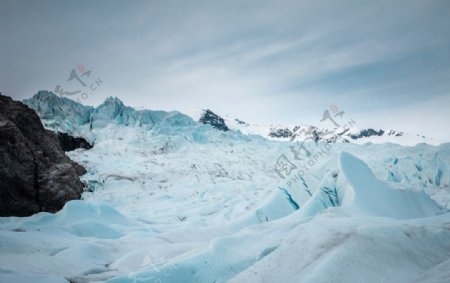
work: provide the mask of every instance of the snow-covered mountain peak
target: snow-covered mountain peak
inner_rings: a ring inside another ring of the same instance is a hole
[[[81,131],[85,128],[91,130],[94,128],[103,128],[111,124],[126,126],[137,126],[151,129],[158,125],[186,126],[194,124],[194,121],[189,117],[176,111],[171,112],[150,110],[137,110],[132,107],[126,106],[118,97],[108,97],[103,103],[96,107],[86,106],[65,97],[58,96],[51,92],[47,91],[40,91],[30,99],[25,99],[23,102],[36,111],[40,117],[45,127],[58,131],[77,134],[82,134]]]
[[[91,113],[93,111],[93,107],[89,106],[85,106],[68,98],[58,96],[51,92],[47,91],[40,91],[30,99],[25,99],[23,102],[31,108],[35,110],[41,119],[45,127],[56,131],[67,132],[72,132],[74,128],[78,125],[84,124],[89,122]]]
[[[117,113],[126,109],[130,111],[135,111],[133,108],[125,106],[124,104],[119,98],[115,97],[107,97],[102,104],[99,105],[96,110],[103,109],[108,109],[108,111],[112,111],[116,113]]]
[[[279,141],[301,142],[306,141],[333,143],[339,142],[348,143],[383,143],[388,142],[411,146],[420,143],[426,143],[436,145],[442,142],[426,137],[393,130],[366,128],[361,128],[354,125],[350,127],[322,128],[312,125],[303,124],[283,125],[252,124],[240,119],[220,114],[209,109],[198,111],[189,111],[189,116],[176,111],[137,110],[132,107],[126,106],[118,97],[109,97],[97,107],[86,106],[65,97],[58,96],[48,91],[39,91],[36,95],[23,101],[36,111],[46,127],[58,131],[81,135],[80,126],[89,125],[89,128],[103,128],[110,124],[144,127],[148,129],[153,129],[157,126],[159,132],[177,132],[182,127],[199,126],[199,122],[210,126],[216,130],[225,131],[239,131],[245,135],[258,135],[268,139]],[[182,128],[190,132],[188,128]],[[171,129],[168,127],[176,127]]]
[[[245,122],[239,119],[207,110],[208,112],[190,111],[189,114],[194,120],[200,121],[205,114],[211,112],[213,117],[216,121],[223,121],[218,124],[227,126],[231,130],[238,130],[247,135],[258,135],[273,140],[295,142],[300,142],[307,141],[333,143],[339,142],[344,143],[355,143],[360,144],[369,143],[383,143],[387,142],[410,146],[422,143],[437,145],[442,143],[442,141],[420,135],[408,133],[396,130],[388,129],[363,128],[356,125],[350,125],[333,128],[321,128],[317,126],[299,123],[288,125],[276,124],[278,125],[268,124],[254,124]]]
[[[103,103],[104,104],[115,104],[124,106],[124,104],[118,97],[114,97],[110,96],[108,97],[107,97]]]

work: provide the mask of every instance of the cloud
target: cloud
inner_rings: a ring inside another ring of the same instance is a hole
[[[0,31],[3,39],[0,45],[0,82],[4,92],[24,98],[43,88],[53,89],[55,85],[64,80],[72,67],[80,62],[92,69],[104,82],[104,87],[86,103],[99,104],[106,96],[114,95],[133,105],[154,108],[183,110],[206,107],[255,122],[291,123],[300,122],[315,122],[323,109],[331,104],[338,104],[356,115],[367,115],[363,120],[371,124],[369,112],[375,122],[382,113],[415,111],[415,105],[425,104],[431,112],[441,106],[433,102],[449,95],[448,75],[450,71],[450,29],[447,23],[450,4],[446,1],[265,1],[139,1],[127,3],[120,1],[80,1],[76,4],[46,0],[30,5],[26,2],[5,0],[0,3]],[[442,123],[441,116],[425,115],[429,125]],[[403,127],[404,123],[399,120],[385,122],[387,127]],[[417,124],[417,131],[422,131],[426,124]]]

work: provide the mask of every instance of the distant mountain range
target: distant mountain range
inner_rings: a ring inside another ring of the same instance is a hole
[[[282,141],[308,141],[334,143],[338,142],[349,143],[380,143],[387,142],[405,145],[414,145],[420,143],[439,144],[440,142],[431,138],[395,130],[385,129],[359,128],[354,125],[350,127],[321,128],[311,125],[300,124],[292,125],[261,125],[248,123],[237,118],[217,114],[209,109],[198,111],[193,111],[187,115],[174,111],[137,110],[124,104],[119,98],[108,97],[103,103],[96,107],[86,106],[64,97],[58,96],[51,92],[45,91],[40,91],[30,99],[25,99],[23,102],[36,111],[45,127],[56,131],[77,134],[77,130],[80,126],[92,128],[104,127],[109,124],[114,123],[127,126],[134,126],[152,128],[163,125],[167,128],[167,126],[186,127],[200,123],[208,125],[217,130],[224,131],[239,131],[245,135],[258,135],[268,139]]]
[[[300,124],[296,125],[260,125],[247,123],[237,118],[231,118],[227,116],[221,116],[208,109],[200,111],[193,111],[189,114],[193,119],[212,126],[219,130],[238,130],[245,134],[260,135],[271,140],[290,141],[308,141],[334,143],[338,142],[349,143],[364,143],[368,142],[377,143],[389,142],[404,145],[414,145],[420,143],[439,144],[438,141],[424,136],[411,134],[396,130],[388,129],[359,128],[354,126],[350,127],[321,128],[311,125]]]

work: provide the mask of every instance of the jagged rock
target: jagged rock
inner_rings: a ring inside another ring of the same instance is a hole
[[[392,136],[392,135],[397,137],[405,135],[404,134],[403,132],[399,132],[394,130],[390,130],[387,134],[387,135]],[[425,136],[421,136],[424,138],[425,138]]]
[[[224,119],[218,115],[214,113],[208,109],[205,109],[199,120],[199,122],[203,123],[204,124],[209,124],[216,129],[224,131],[228,131],[229,129],[225,123]]]
[[[362,130],[357,134],[352,134],[348,136],[353,139],[357,139],[365,137],[376,136],[382,136],[384,133],[384,131],[382,130],[377,131],[373,129],[372,130],[371,128]]]
[[[287,128],[273,128],[275,129],[271,129],[268,135],[270,136],[268,137],[279,138],[292,138],[293,136],[293,132]]]
[[[395,137],[403,136],[403,132],[391,130],[387,132],[383,130],[375,130],[371,128],[357,130],[359,129],[341,128],[337,128],[332,130],[324,129],[321,130],[313,126],[305,125],[297,125],[293,127],[279,127],[271,128],[268,134],[269,137],[287,139],[291,141],[308,141],[332,143],[341,142],[348,143],[352,140],[356,140],[376,136],[397,136]]]
[[[0,216],[27,216],[42,211],[55,212],[61,209],[67,201],[80,198],[84,186],[78,177],[86,173],[85,169],[80,165],[69,159],[64,152],[56,139],[44,129],[37,114],[21,102],[14,101],[10,98],[0,94]]]
[[[63,151],[72,151],[79,148],[87,149],[91,149],[93,146],[85,139],[81,137],[74,137],[66,133],[62,133],[58,132],[59,133],[56,133],[58,141]]]
[[[243,125],[247,125],[248,124],[244,121],[240,120],[236,118],[235,117],[235,121],[239,124]]]

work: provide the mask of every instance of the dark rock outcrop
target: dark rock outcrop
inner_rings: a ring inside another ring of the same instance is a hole
[[[87,149],[91,149],[93,146],[85,139],[81,137],[74,137],[66,133],[63,133],[60,132],[56,133],[58,141],[63,151],[72,151],[79,148]]]
[[[204,124],[210,124],[213,128],[224,131],[228,131],[229,129],[225,123],[224,119],[218,115],[214,113],[208,109],[205,109],[199,120],[199,122],[200,122]]]
[[[351,138],[355,140],[355,139],[359,139],[365,137],[378,136],[382,136],[384,133],[384,131],[382,130],[377,131],[373,129],[370,128],[368,129],[361,130],[359,134],[353,134],[349,135],[350,137]]]
[[[387,135],[391,136],[395,136],[397,137],[402,136],[405,134],[402,132],[397,131],[393,130],[390,130],[387,134]],[[421,136],[424,138],[425,138],[425,136]],[[418,134],[417,136],[419,136]]]
[[[291,138],[295,135],[294,134],[290,129],[286,128],[272,128],[274,129],[270,129],[269,136],[269,137],[276,138]]]
[[[247,125],[248,124],[244,121],[240,120],[236,118],[235,117],[235,121],[239,124],[243,125]]]
[[[21,102],[14,101],[10,98],[0,94],[0,216],[27,216],[42,211],[55,212],[61,209],[67,201],[80,198],[84,186],[78,177],[86,173],[85,169],[80,165],[69,159],[55,138],[44,129],[36,113]]]

